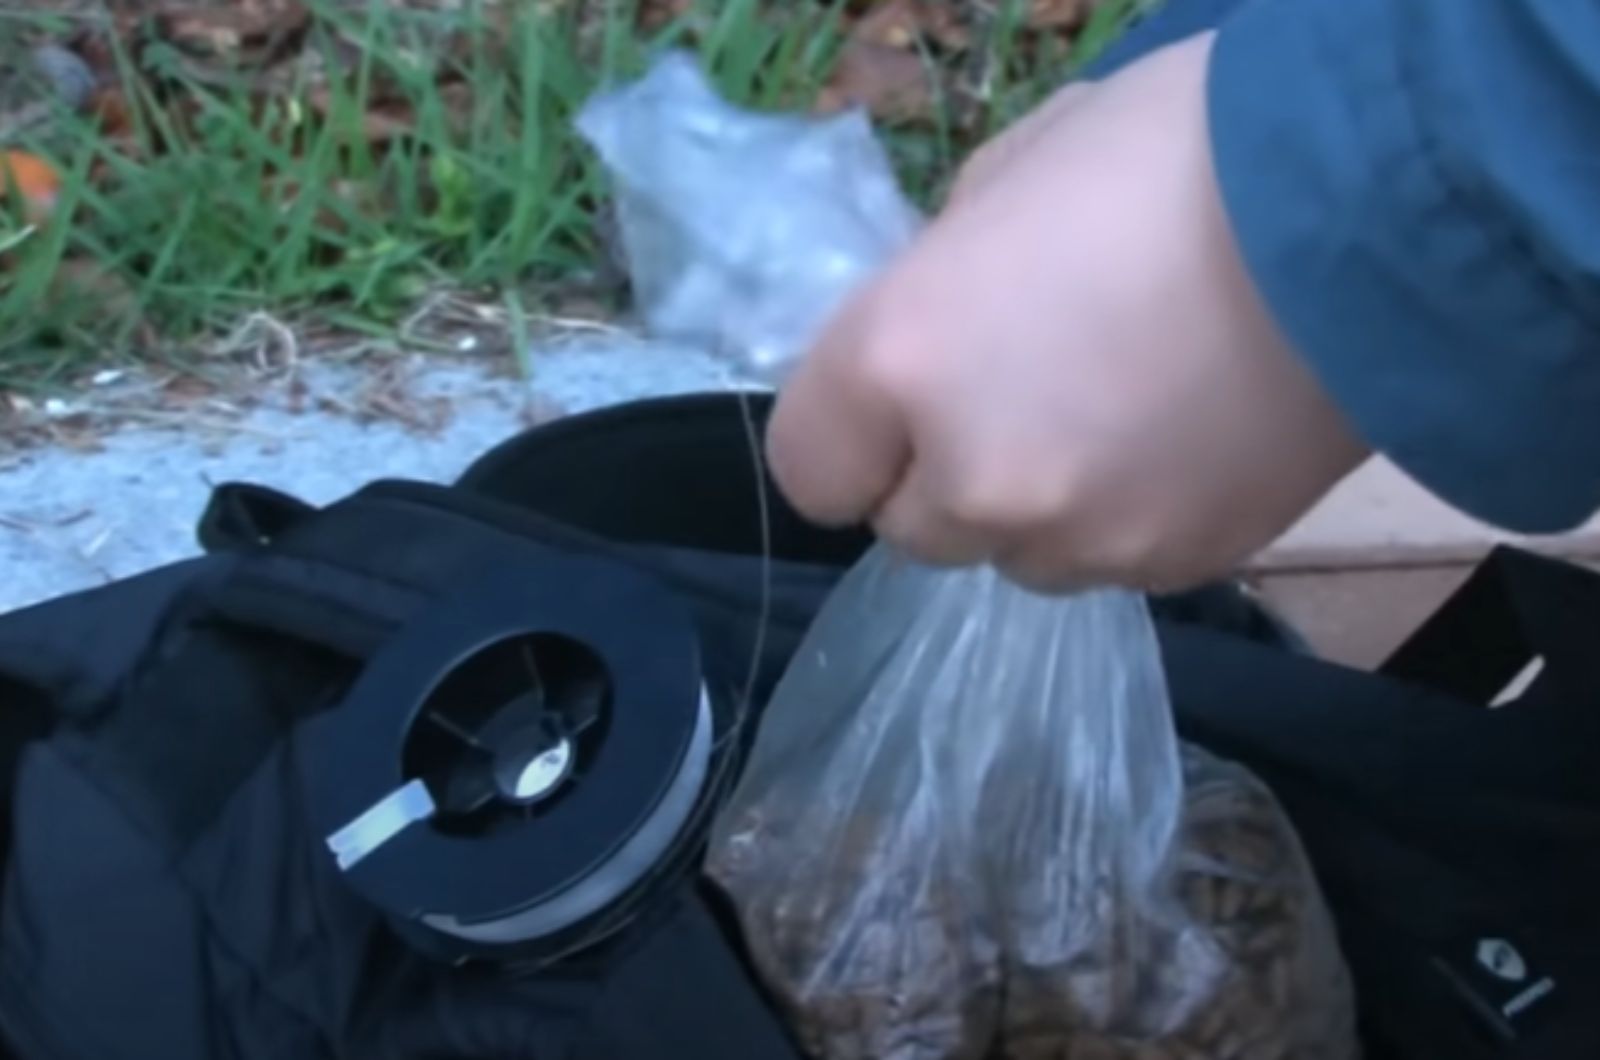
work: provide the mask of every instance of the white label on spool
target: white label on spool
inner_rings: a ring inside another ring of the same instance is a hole
[[[327,838],[325,842],[334,855],[341,871],[346,871],[413,824],[430,818],[436,813],[436,806],[421,779],[414,779],[401,787],[391,792],[349,823]]]

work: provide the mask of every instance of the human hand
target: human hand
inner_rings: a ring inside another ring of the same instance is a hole
[[[946,209],[906,253],[840,313],[780,393],[767,441],[779,485],[801,512],[824,524],[870,521],[885,541],[937,565],[992,562],[1022,584],[1053,591],[1098,582],[1170,590],[1220,575],[1278,535],[1366,456],[1366,449],[1272,325],[1238,258],[1212,172],[1204,92],[1209,33],[1154,54],[1103,82],[1069,87],[972,159]]]

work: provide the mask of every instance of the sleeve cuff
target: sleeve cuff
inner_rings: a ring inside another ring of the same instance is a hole
[[[1485,191],[1452,150],[1451,133],[1475,119],[1450,77],[1486,77],[1464,50],[1496,47],[1476,37],[1492,16],[1467,12],[1520,6],[1443,0],[1254,0],[1235,12],[1220,30],[1211,59],[1208,108],[1218,181],[1244,261],[1277,324],[1368,442],[1441,498],[1480,519],[1527,533],[1556,532],[1581,523],[1600,505],[1600,353],[1595,330],[1522,244],[1511,218],[1518,212]]]

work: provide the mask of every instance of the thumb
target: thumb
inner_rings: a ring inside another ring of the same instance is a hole
[[[801,514],[822,525],[846,525],[867,521],[898,485],[912,454],[909,435],[901,405],[862,367],[867,361],[862,299],[847,307],[798,366],[782,388],[768,428],[766,456],[779,489]]]

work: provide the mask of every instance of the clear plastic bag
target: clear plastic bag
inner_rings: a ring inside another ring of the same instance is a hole
[[[1026,593],[989,570],[937,571],[916,567],[877,549],[846,577],[813,626],[771,701],[744,777],[713,834],[710,873],[733,896],[756,964],[784,1006],[808,1053],[831,1060],[920,1060],[997,1057],[1168,1060],[1345,1060],[1356,1055],[1350,989],[1324,906],[1290,827],[1268,792],[1249,775],[1175,739],[1155,632],[1142,597],[1106,589],[1059,600]]]
[[[714,828],[707,869],[734,900],[753,959],[810,1053],[824,1060],[1125,1060],[1352,1060],[1356,1055],[1352,992],[1325,907],[1285,814],[1249,773],[1177,741],[1158,647],[1143,597],[1109,590],[1051,599],[1026,592],[989,569],[930,570],[876,549],[848,574],[817,619],[768,705],[745,774]],[[722,101],[687,57],[671,54],[642,80],[590,103],[579,122],[616,179],[624,240],[647,321],[663,335],[703,342],[775,382],[846,296],[908,241],[918,225],[862,115],[823,120],[751,114]]]
[[[900,191],[892,168],[865,115],[855,110],[824,119],[748,112],[722,100],[689,55],[673,52],[660,59],[642,79],[596,97],[579,113],[578,130],[595,149],[612,179],[618,223],[636,302],[648,328],[662,338],[698,344],[759,379],[776,384],[834,306],[913,237],[921,218]]]

